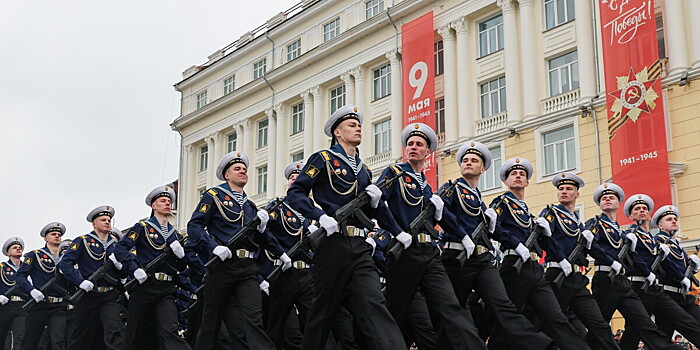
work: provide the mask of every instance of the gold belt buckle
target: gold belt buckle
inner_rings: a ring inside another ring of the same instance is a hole
[[[11,296],[9,301],[20,302],[25,300],[18,296]]]
[[[100,293],[104,293],[112,290],[112,287],[106,286],[98,286],[96,289],[97,292]]]
[[[538,254],[534,252],[530,252],[530,258],[532,261],[536,261],[540,259],[539,258]]]
[[[347,235],[350,237],[353,237],[358,236],[359,233],[356,231],[360,229],[355,226],[349,225],[347,225],[346,228]]]
[[[47,298],[47,302],[50,303],[59,303],[63,301],[63,298],[57,297],[48,296]]]
[[[237,257],[240,258],[247,258],[247,251],[243,249],[239,249],[238,251],[237,249]]]
[[[294,262],[294,265],[295,269],[304,269],[305,267],[305,263],[302,261],[298,261]]]
[[[488,252],[488,250],[485,246],[481,245],[477,245],[476,247],[476,251],[477,255],[484,254],[482,253]]]
[[[426,243],[430,242],[430,237],[429,235],[424,233],[420,233],[418,236],[418,239],[419,243]]]

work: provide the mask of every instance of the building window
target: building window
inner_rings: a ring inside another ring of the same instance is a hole
[[[269,122],[267,118],[258,122],[258,138],[257,147],[258,149],[267,146],[268,142],[268,126]]]
[[[659,55],[660,58],[665,58],[666,56],[664,31],[663,18],[660,14],[657,14],[656,19],[656,27],[657,39]]]
[[[391,94],[391,66],[388,64],[373,70],[373,88],[374,94],[373,99],[376,100]]]
[[[550,29],[572,20],[575,18],[574,4],[574,0],[545,0],[544,7],[545,7],[546,29]]]
[[[292,106],[292,126],[291,135],[296,134],[304,130],[304,103],[300,103]]]
[[[566,92],[579,88],[578,60],[576,51],[574,51],[550,60],[549,61],[549,74],[550,96],[554,96]]]
[[[253,64],[253,79],[257,79],[262,77],[265,74],[266,70],[266,58],[263,58],[263,59]]]
[[[391,132],[391,120],[389,119],[384,121],[374,124],[374,151],[375,155],[380,154],[386,152],[390,150]]]
[[[506,87],[505,76],[488,82],[480,86],[481,102],[481,115],[483,119],[506,111]]]
[[[302,151],[297,153],[296,153],[292,155],[292,162],[303,161],[304,157],[304,152]]]
[[[369,19],[384,11],[384,1],[382,0],[370,0],[365,2],[366,15],[366,19]]]
[[[335,112],[336,110],[345,105],[345,86],[341,85],[340,87],[334,88],[330,90],[330,105],[331,113]]]
[[[478,24],[479,34],[480,57],[482,57],[502,49],[504,48],[503,43],[504,43],[503,30],[503,18],[501,14],[497,16],[489,19]]]
[[[231,76],[227,78],[223,80],[223,94],[226,95],[234,91],[235,85],[235,76]]]
[[[301,55],[301,39],[297,39],[297,40],[288,45],[287,46],[287,62],[291,61],[295,59]]]
[[[435,74],[436,76],[440,75],[444,73],[444,59],[443,46],[443,42],[442,40],[437,42],[434,45],[434,56]]]
[[[334,38],[340,34],[340,20],[341,19],[337,18],[323,25],[323,32],[324,42],[326,42]]]
[[[445,106],[444,97],[443,99],[437,100],[435,102],[436,124],[437,133],[444,133],[445,131]]]
[[[555,174],[563,171],[576,169],[576,150],[575,133],[573,125],[564,128],[541,134],[543,147],[543,152],[545,163],[545,176]]]
[[[205,145],[201,147],[200,148],[199,171],[200,172],[204,171],[207,169],[208,165],[208,147],[209,146]]]
[[[481,176],[479,180],[478,187],[482,191],[501,187],[501,184],[499,172],[502,164],[502,151],[500,145],[495,147],[489,148],[492,158],[492,163],[488,170]]]
[[[227,146],[227,152],[232,152],[236,150],[237,142],[237,133],[233,133],[228,135]]]
[[[204,91],[196,95],[196,108],[199,109],[205,106],[207,102],[207,91]]]
[[[202,196],[203,195],[207,188],[206,187],[202,187],[198,189],[197,190],[198,193],[200,200]]]
[[[268,192],[267,191],[268,173],[268,169],[267,165],[257,168],[257,193],[259,194]]]

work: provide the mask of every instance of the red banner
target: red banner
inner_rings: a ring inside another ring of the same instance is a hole
[[[416,122],[420,122],[435,128],[436,122],[434,102],[435,102],[434,63],[434,36],[433,13],[432,11],[402,26],[402,77],[403,87],[402,91],[403,101],[403,126]],[[426,160],[424,172],[433,190],[437,190],[437,167],[435,155],[433,152]]]
[[[599,0],[601,19],[602,41],[608,116],[608,132],[611,158],[613,182],[621,186],[627,196],[639,193],[644,193],[652,197],[657,207],[672,203],[663,103],[661,95],[661,65],[659,59],[653,0]],[[618,220],[622,223],[629,223],[628,219],[618,214]]]

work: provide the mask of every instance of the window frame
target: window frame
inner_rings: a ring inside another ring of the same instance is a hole
[[[560,95],[578,89],[580,85],[579,59],[577,50],[563,53],[553,58],[547,59],[547,79],[549,90],[549,97]],[[562,65],[552,68],[552,61],[572,54],[576,54],[576,58],[571,62],[562,64]],[[562,70],[566,67],[567,69],[567,78],[569,79],[570,89],[565,91],[564,92],[562,81]],[[559,91],[554,94],[552,89],[554,85],[552,81],[552,72],[557,71],[558,86],[557,87]],[[575,64],[575,75],[578,79],[576,86],[574,86],[574,69],[572,69]]]
[[[291,119],[291,126],[290,135],[294,135],[303,132],[304,130],[305,115],[304,102],[299,103],[295,104],[290,107]]]
[[[543,18],[545,31],[555,28],[570,22],[576,18],[575,5],[575,0],[544,0],[542,4],[543,8]],[[548,22],[548,4],[552,4],[554,20],[553,24],[551,26]],[[560,2],[564,4],[564,20],[560,20],[559,17],[558,5]],[[569,4],[574,8],[571,11],[572,16],[573,17],[569,18]]]
[[[444,96],[439,99],[435,98],[435,112],[436,122],[435,129],[438,134],[446,132],[445,127],[446,129],[445,118],[445,105]]]
[[[238,140],[237,136],[237,132],[232,132],[227,135],[226,148],[227,146],[227,153],[231,152],[236,151],[237,142]],[[233,141],[232,139],[233,136]],[[232,146],[233,143],[233,148]]]
[[[264,57],[253,64],[253,80],[255,80],[261,78],[265,75],[266,71],[266,57]]]
[[[346,100],[347,94],[346,96],[345,84],[340,85],[329,89],[329,100],[330,114],[334,113],[338,109],[346,104]],[[342,94],[337,92],[342,89]],[[337,104],[334,109],[334,103]],[[332,95],[336,92],[336,96]]]
[[[196,109],[197,110],[202,108],[206,106],[207,104],[207,92],[209,92],[205,89],[195,95]]]
[[[438,76],[444,74],[444,43],[442,39],[434,43],[434,58],[435,76]]]
[[[492,161],[490,168],[482,175],[477,186],[483,196],[492,195],[490,194],[500,193],[504,191],[506,187],[504,183],[500,179],[500,168],[503,163],[507,160],[505,150],[505,140],[498,141],[500,142],[486,143],[485,145],[490,151],[496,148],[500,148],[501,152],[500,157],[500,164],[496,164]],[[488,174],[493,174],[496,185],[495,187],[488,188],[484,188],[480,187],[482,180]]]
[[[557,174],[564,171],[576,174],[581,173],[581,161],[580,138],[581,138],[578,121],[575,115],[552,123],[551,123],[538,127],[534,130],[534,136],[536,155],[536,163],[537,183],[549,181]],[[549,133],[567,128],[568,127],[573,127],[574,134],[573,138],[574,144],[573,143],[574,153],[576,158],[574,162],[574,168],[558,170],[548,174],[546,172],[546,162],[544,148],[544,135]]]
[[[376,122],[372,124],[373,155],[378,155],[387,152],[391,152],[391,118],[387,118]],[[381,125],[386,125],[386,129],[384,130],[377,131],[377,127]],[[379,148],[380,145],[384,147]],[[380,139],[377,138],[380,137]]]
[[[365,20],[368,20],[376,16],[381,13],[385,10],[384,5],[384,0],[368,0],[364,2],[365,6]]]
[[[267,164],[262,165],[256,168],[256,184],[257,194],[262,194],[267,193],[268,189],[268,174],[269,169]],[[263,178],[261,182],[261,177],[265,177]]]
[[[487,119],[498,114],[506,112],[507,110],[506,98],[507,94],[507,84],[505,76],[500,76],[479,84],[479,99],[481,119]],[[488,95],[488,105],[490,114],[484,116],[484,97]],[[493,99],[493,95],[497,95],[498,103],[498,112],[494,112]],[[493,90],[491,90],[491,83],[495,82],[499,85]],[[489,89],[485,92],[482,91],[485,85]]]
[[[263,118],[257,122],[257,144],[256,142],[257,149],[261,149],[268,146],[269,138],[268,140],[269,134],[269,118]],[[261,125],[264,123],[266,125]]]
[[[205,172],[208,168],[208,144],[205,144],[201,146],[200,145],[199,150],[199,151],[198,173]]]
[[[505,48],[504,43],[505,39],[504,36],[503,21],[503,17],[502,12],[496,15],[483,20],[477,23],[477,46],[479,49],[479,56],[476,58],[481,58],[502,50]],[[483,23],[488,22],[495,19],[501,17],[501,22],[491,27],[487,27],[486,29],[482,30],[480,28]],[[496,49],[491,48],[490,45],[491,33],[495,33],[496,45]],[[482,47],[482,34],[486,34],[486,48]]]
[[[304,160],[304,151],[302,150],[293,154],[291,154],[291,162],[302,161]],[[300,155],[300,158],[298,158],[296,157]]]
[[[231,93],[235,90],[235,74],[223,79],[223,85],[222,92],[223,90],[223,95],[227,95]]]
[[[322,25],[323,41],[325,43],[340,35],[340,17],[338,16]]]
[[[385,97],[391,95],[392,91],[391,90],[391,63],[387,63],[372,70],[372,76],[373,102]]]
[[[297,38],[297,39],[286,45],[286,50],[287,56],[286,54],[287,61],[285,62],[290,62],[302,55],[301,54],[301,38]],[[289,49],[294,45],[296,45],[296,47],[291,50]]]

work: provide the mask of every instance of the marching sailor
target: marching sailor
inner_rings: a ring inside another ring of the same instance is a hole
[[[24,241],[19,237],[11,237],[3,244],[2,251],[10,259],[5,262],[0,262],[0,346],[4,346],[9,335],[11,339],[9,343],[12,349],[20,349],[24,335],[26,312],[21,309],[26,299],[19,294],[26,295],[17,289],[20,287],[15,288],[16,292],[8,295],[7,291],[17,285],[15,280],[17,272],[21,264],[21,258],[24,247]]]

